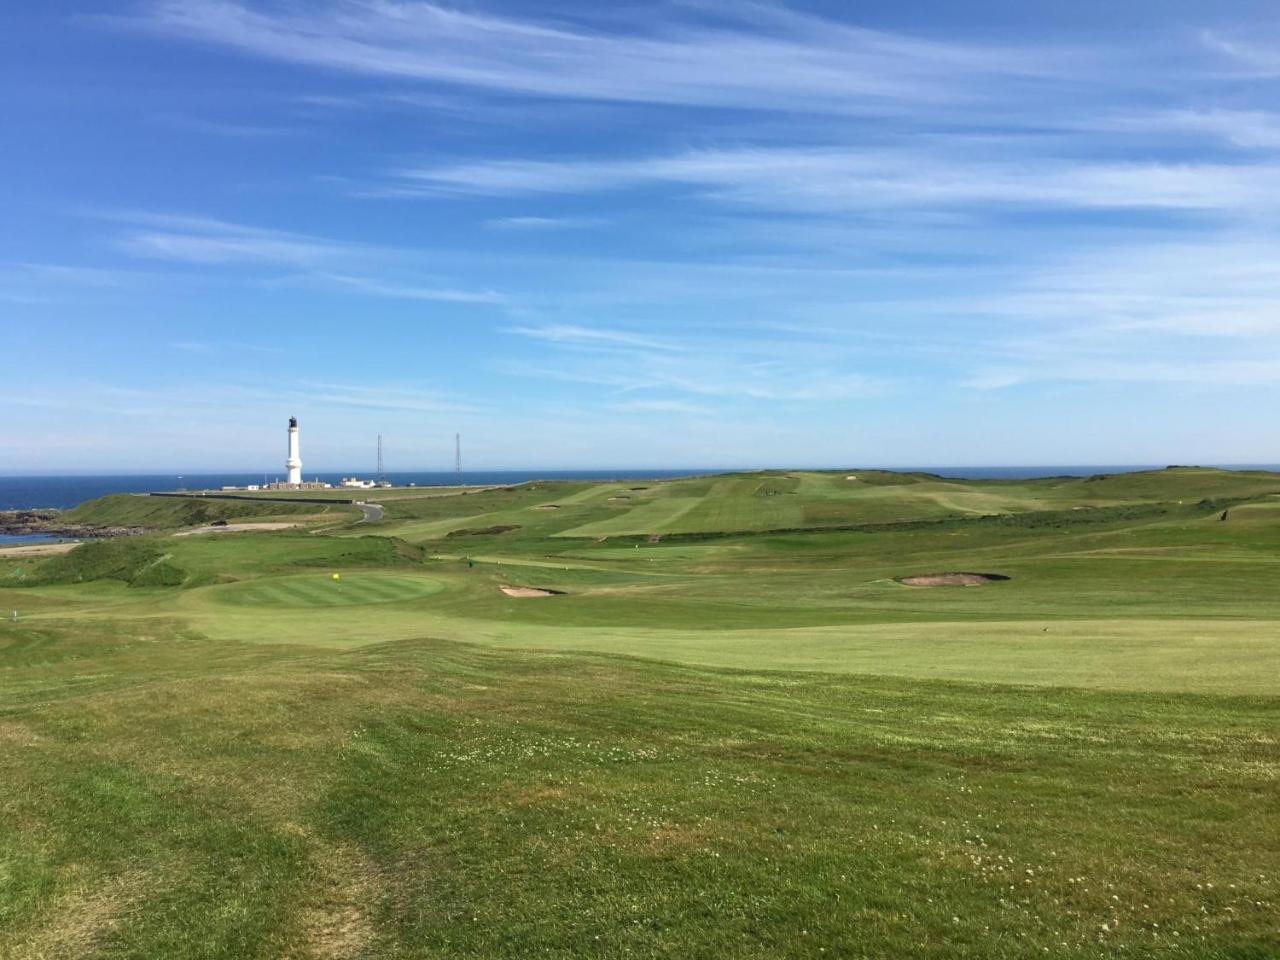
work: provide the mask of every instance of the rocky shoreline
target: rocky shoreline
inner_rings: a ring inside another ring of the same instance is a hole
[[[146,532],[145,528],[109,526],[105,527],[63,522],[60,511],[55,509],[27,509],[23,510],[0,511],[0,534],[21,535],[43,534],[69,538],[104,538],[139,535]]]

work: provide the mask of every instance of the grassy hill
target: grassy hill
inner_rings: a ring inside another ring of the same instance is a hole
[[[1204,501],[1236,501],[1280,493],[1280,477],[1269,473],[1193,468],[1172,468],[1160,471],[1086,478],[1054,478],[1025,481],[958,481],[921,474],[892,474],[880,471],[736,474],[644,483],[536,483],[459,495],[387,500],[388,531],[417,542],[439,539],[458,529],[515,525],[527,536],[589,539],[819,529],[1003,515],[1044,514],[1123,507],[1188,506]]]
[[[68,522],[93,526],[142,527],[152,529],[171,529],[208,524],[218,521],[239,522],[318,518],[345,520],[359,517],[359,510],[345,505],[320,503],[316,504],[237,500],[195,497],[155,497],[123,494],[107,496],[88,501],[63,514],[61,519]]]
[[[296,517],[300,529],[112,539],[43,560],[0,556],[0,609],[21,612],[0,628],[0,955],[7,957],[874,957],[977,958],[1161,956],[1174,958],[1279,956],[1280,850],[1280,628],[1280,475],[1179,468],[1112,477],[967,482],[916,474],[769,472],[646,483],[537,483],[480,491],[390,491],[383,522],[355,525],[321,507],[217,501],[243,518]],[[124,496],[80,508],[112,525],[158,501],[155,529],[186,527],[183,502]],[[902,579],[950,570],[1006,576],[977,586],[912,587]],[[503,588],[543,588],[555,594],[511,597]]]

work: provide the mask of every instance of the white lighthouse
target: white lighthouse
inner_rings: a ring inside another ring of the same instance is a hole
[[[301,473],[302,463],[300,458],[299,445],[298,425],[296,416],[289,419],[288,438],[288,455],[286,463],[287,481],[289,485],[299,485],[303,482]]]

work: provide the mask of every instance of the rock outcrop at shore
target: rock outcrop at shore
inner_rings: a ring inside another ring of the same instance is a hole
[[[0,511],[0,533],[14,535],[44,534],[70,538],[100,538],[130,536],[146,533],[146,529],[141,527],[97,526],[64,522],[60,510],[50,508]]]

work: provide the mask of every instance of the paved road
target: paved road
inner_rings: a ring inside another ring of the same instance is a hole
[[[358,503],[357,506],[359,506],[363,513],[363,518],[357,523],[369,523],[376,522],[382,519],[384,509],[382,505],[367,503]]]

